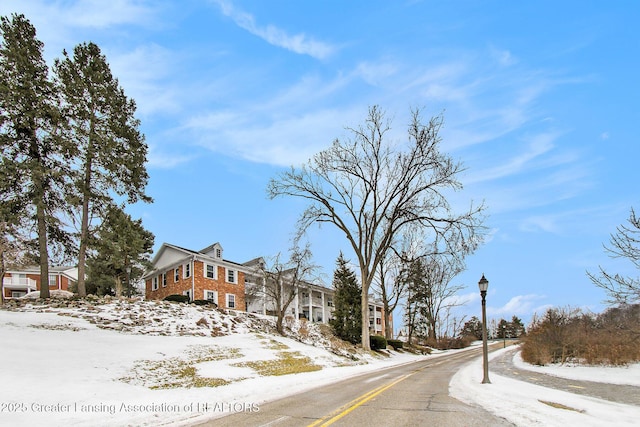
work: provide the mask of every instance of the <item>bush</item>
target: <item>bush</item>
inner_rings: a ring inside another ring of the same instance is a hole
[[[383,336],[377,335],[373,335],[371,336],[370,337],[370,346],[372,350],[377,350],[386,349],[387,345],[387,341],[385,337]]]
[[[387,340],[387,344],[391,346],[395,350],[403,349],[404,343],[404,342],[400,340],[390,339],[391,340]]]
[[[187,303],[189,302],[189,296],[185,295],[176,294],[172,294],[164,298],[164,301]]]
[[[195,300],[190,303],[200,306],[212,306],[215,308],[217,308],[217,304],[212,301],[208,300]]]
[[[475,337],[469,336],[464,336],[460,337],[441,337],[433,347],[442,350],[457,349],[461,349],[469,347],[471,343],[475,340]]]
[[[640,334],[640,304],[612,308],[599,315],[586,314],[579,310],[553,308],[548,310],[542,318],[533,320],[529,333],[525,336],[521,354],[524,361],[532,364],[541,365],[552,363],[578,362],[593,365],[601,364],[624,365],[640,361],[640,342],[637,338]]]

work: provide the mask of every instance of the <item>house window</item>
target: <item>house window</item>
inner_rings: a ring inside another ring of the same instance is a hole
[[[191,265],[192,264],[188,263],[184,265],[184,270],[183,268],[184,274],[184,278],[188,278],[191,277]]]
[[[216,248],[215,250],[215,254],[216,258],[221,258],[222,256],[221,254],[222,252],[220,248]]]
[[[216,291],[206,290],[205,289],[204,294],[205,300],[215,303],[217,306],[218,302],[218,294]]]
[[[214,265],[209,264],[205,264],[205,277],[211,279],[217,279],[217,267]]]
[[[237,283],[237,276],[236,271],[231,269],[227,269],[227,282],[230,283]]]
[[[167,285],[167,277],[166,273],[163,273],[162,276],[162,287],[166,287]]]
[[[327,301],[327,306],[332,307],[334,306],[332,298],[328,298]]]
[[[176,267],[174,271],[174,283],[177,283],[179,280],[179,267]]]
[[[184,295],[188,296],[190,301],[191,301],[192,297],[191,299],[191,291],[189,290],[185,290],[187,291],[183,291],[183,295]]]
[[[20,291],[11,291],[11,298],[18,298],[22,297],[26,295],[26,292]]]
[[[158,289],[158,276],[154,276],[152,280],[152,290],[154,291]]]
[[[226,294],[226,298],[227,308],[235,308],[235,295],[233,294]]]
[[[49,286],[57,286],[57,275],[51,274],[49,274],[48,278],[49,282]]]

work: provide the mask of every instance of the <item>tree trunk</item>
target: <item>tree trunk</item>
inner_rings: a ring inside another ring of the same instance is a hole
[[[1,280],[3,283],[4,279],[5,271],[6,271],[5,264],[4,249],[0,249],[0,282]],[[4,291],[4,287],[1,282],[0,283],[0,305],[4,305],[5,300]]]
[[[41,197],[36,203],[37,226],[38,232],[39,259],[40,261],[40,298],[50,298],[49,283],[48,253],[47,240],[47,230],[45,214],[44,200]],[[42,187],[38,190],[42,191]],[[42,186],[41,181],[39,186]]]
[[[115,293],[117,298],[120,298],[122,295],[122,283],[119,277],[116,277],[115,280]]]
[[[435,317],[431,316],[429,316],[428,323],[428,336],[430,340],[437,341],[436,326],[436,322]]]
[[[279,334],[284,335],[283,332],[283,321],[284,317],[282,311],[280,310],[277,311],[276,325],[276,329]]]
[[[385,336],[386,340],[393,339],[393,333],[392,328],[390,322],[390,315],[389,311],[388,302],[385,302],[384,305],[384,313],[383,313],[385,325]]]
[[[78,257],[78,275],[77,290],[80,297],[86,296],[85,276],[87,243],[88,238],[89,218],[90,189],[91,181],[92,157],[91,140],[87,149],[86,157],[87,156],[85,167],[82,192],[82,209],[81,226],[80,241]],[[93,130],[93,121],[90,126]]]
[[[369,336],[369,313],[368,294],[368,290],[365,291],[365,287],[363,286],[361,298],[361,302],[362,306],[361,308],[362,320],[362,348],[365,350],[371,350]]]

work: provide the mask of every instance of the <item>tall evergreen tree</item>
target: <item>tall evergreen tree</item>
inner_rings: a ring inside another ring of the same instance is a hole
[[[348,262],[340,252],[337,262],[337,267],[334,273],[333,286],[335,290],[334,299],[334,308],[333,317],[329,322],[335,334],[342,339],[350,342],[354,344],[361,342],[362,319],[361,312],[361,288],[354,273],[348,266]]]
[[[508,337],[514,338],[518,338],[525,335],[526,331],[525,327],[521,319],[514,315],[509,325]]]
[[[92,217],[102,218],[112,199],[112,193],[127,197],[129,204],[141,200],[148,202],[152,200],[143,193],[149,177],[145,168],[147,147],[139,130],[140,121],[135,118],[136,105],[134,101],[128,98],[111,72],[105,57],[95,43],[84,43],[75,47],[72,59],[65,50],[64,58],[55,62],[54,71],[65,102],[65,115],[70,124],[66,137],[77,149],[75,155],[77,168],[74,175],[74,192],[70,202],[80,210],[80,231],[78,261],[78,294],[83,297],[86,293],[85,284],[85,264]]]
[[[13,14],[10,18],[0,17],[1,44],[0,49],[0,173],[4,182],[0,187],[0,201],[9,205],[23,218],[30,219],[29,227],[36,231],[41,280],[41,298],[49,298],[49,245],[54,242],[64,242],[69,247],[60,219],[60,212],[63,207],[63,190],[68,171],[69,147],[58,137],[61,124],[58,97],[54,84],[49,79],[48,67],[42,56],[43,43],[36,38],[36,28],[22,15]]]
[[[482,339],[482,322],[475,316],[474,316],[463,325],[460,335],[464,337],[465,336],[475,337],[478,341]]]
[[[92,293],[100,295],[108,294],[121,296],[124,287],[128,296],[132,296],[133,284],[141,277],[150,264],[150,258],[154,241],[154,235],[143,227],[140,219],[134,220],[119,207],[112,206],[99,227],[93,245],[96,249],[95,255],[89,258],[88,263],[89,275],[86,288]]]

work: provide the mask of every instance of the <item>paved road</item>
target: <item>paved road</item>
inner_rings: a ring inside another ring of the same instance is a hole
[[[347,426],[351,427],[377,425],[390,426],[420,426],[429,425],[446,427],[453,426],[512,426],[506,420],[497,417],[480,408],[467,405],[449,396],[448,389],[451,378],[460,367],[481,354],[481,349],[476,349],[445,357],[427,360],[377,371],[318,388],[260,406],[258,412],[240,413],[209,421],[201,426],[268,426],[279,427],[302,426]]]
[[[614,402],[636,405],[640,406],[640,387],[628,385],[619,385],[596,382],[567,379],[527,370],[520,369],[514,366],[513,361],[513,357],[518,348],[514,347],[513,351],[508,351],[497,357],[491,360],[490,371],[497,374],[536,384],[542,386],[561,390],[577,394],[590,396]]]

